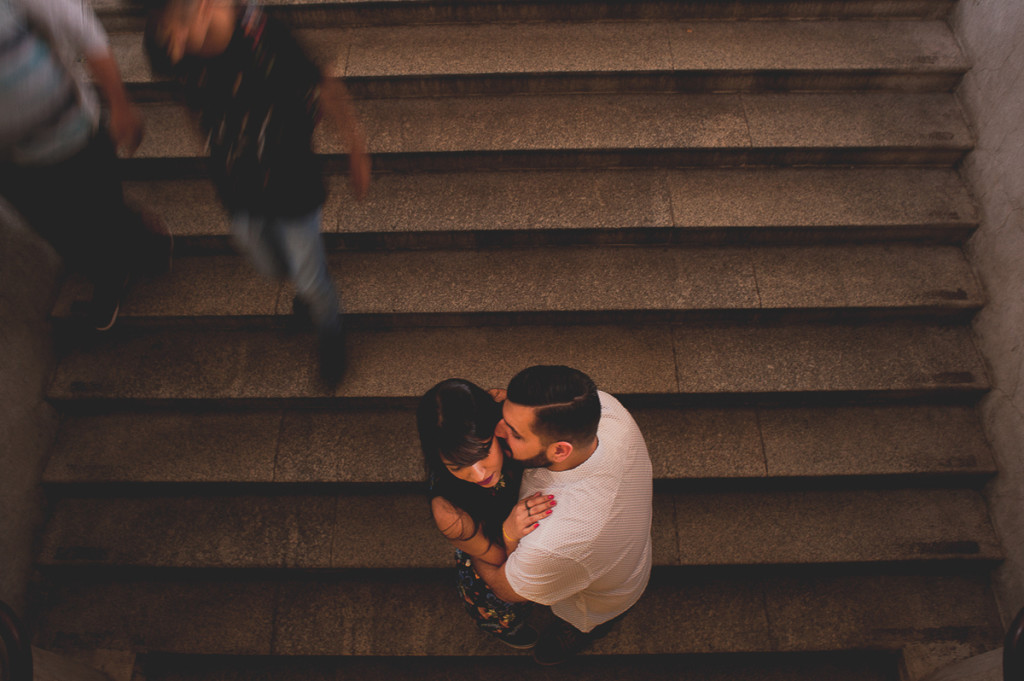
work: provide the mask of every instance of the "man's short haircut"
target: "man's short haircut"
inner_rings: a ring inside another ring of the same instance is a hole
[[[601,408],[596,386],[590,377],[578,370],[562,365],[538,365],[523,370],[510,381],[507,391],[507,399],[514,403],[535,408],[535,422],[532,427],[546,444],[565,440],[577,447],[592,442],[596,436],[601,414]]]

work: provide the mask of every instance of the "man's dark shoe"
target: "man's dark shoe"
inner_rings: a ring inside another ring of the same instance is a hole
[[[346,335],[340,314],[339,321],[336,327],[329,331],[321,332],[319,339],[319,366],[321,379],[328,387],[333,388],[340,382],[347,368],[347,358]]]
[[[496,638],[512,648],[522,650],[533,648],[538,643],[539,637],[538,632],[528,625],[522,625],[515,633],[511,634],[506,632],[493,634]]]
[[[128,278],[127,274],[107,278],[95,284],[92,299],[89,305],[88,320],[92,327],[98,331],[105,331],[110,329],[116,321],[121,301],[127,286]]]
[[[588,648],[599,636],[582,632],[563,620],[559,620],[545,629],[533,653],[534,660],[539,664],[545,666],[551,666],[563,663],[578,653]]]

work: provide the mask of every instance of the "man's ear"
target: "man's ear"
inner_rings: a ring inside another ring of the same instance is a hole
[[[573,451],[573,446],[571,443],[564,441],[560,441],[551,444],[548,448],[547,453],[549,460],[555,464],[561,463],[571,455]]]

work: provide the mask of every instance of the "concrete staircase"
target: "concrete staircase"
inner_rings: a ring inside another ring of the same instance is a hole
[[[64,416],[46,479],[54,503],[38,559],[44,587],[36,644],[53,649],[137,650],[136,675],[154,679],[516,678],[545,672],[474,630],[454,594],[448,549],[429,519],[412,411],[417,397],[441,378],[458,375],[492,388],[531,363],[565,363],[581,368],[632,408],[648,440],[655,471],[655,570],[649,592],[616,632],[557,676],[594,679],[889,679],[998,646],[1001,634],[987,573],[1002,556],[979,489],[995,470],[972,405],[989,387],[968,323],[985,299],[959,247],[978,219],[956,167],[973,140],[952,92],[967,65],[944,21],[950,0],[563,1],[419,0],[272,3],[334,76],[344,77],[357,98],[378,173],[368,201],[350,201],[337,141],[319,140],[334,175],[324,227],[351,324],[351,371],[334,393],[318,384],[313,339],[291,321],[291,290],[259,277],[232,251],[189,119],[150,75],[141,54],[140,17],[128,4],[97,2],[150,127],[139,157],[125,163],[130,196],[164,217],[180,246],[172,275],[135,286],[114,332],[61,358],[49,394]],[[85,294],[72,281],[56,314]]]

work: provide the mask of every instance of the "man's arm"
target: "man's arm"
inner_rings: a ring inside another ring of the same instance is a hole
[[[125,88],[113,54],[106,49],[86,55],[86,60],[95,83],[108,105],[110,113],[110,135],[116,146],[130,156],[139,148],[143,134],[142,120],[136,108],[129,102]]]
[[[525,602],[530,600],[521,596],[513,590],[507,579],[504,561],[501,565],[496,565],[474,558],[472,562],[474,568],[492,591],[497,596],[502,600],[508,602]]]
[[[332,124],[342,136],[349,154],[350,168],[350,181],[354,196],[358,199],[364,198],[369,188],[371,171],[371,164],[366,145],[364,135],[349,94],[342,82],[325,76],[321,82],[321,105],[326,118],[330,119]]]
[[[116,145],[130,155],[136,151],[142,139],[142,121],[137,110],[130,103],[105,31],[94,13],[85,4],[68,0],[17,0],[31,22],[42,30],[56,46],[64,46],[74,51],[75,55],[84,56],[95,84],[108,105],[110,112],[110,135]]]

